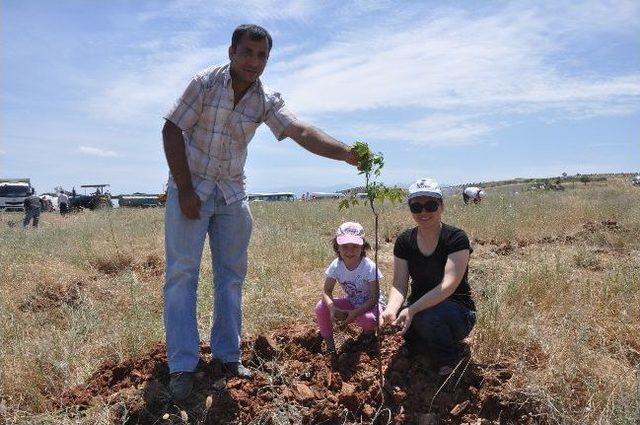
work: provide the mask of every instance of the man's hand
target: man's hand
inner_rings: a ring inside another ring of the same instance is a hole
[[[347,151],[344,161],[353,166],[358,166],[358,164],[359,160],[357,155],[353,150],[352,148]]]
[[[386,309],[381,313],[381,317],[382,325],[389,325],[393,323],[397,318],[396,313],[388,309]]]
[[[412,321],[413,315],[408,308],[404,308],[399,314],[396,320],[392,324],[401,328],[399,332],[400,335],[404,335],[410,327]]]
[[[200,213],[201,201],[194,189],[178,191],[179,202],[182,213],[189,219],[194,220],[200,218]]]

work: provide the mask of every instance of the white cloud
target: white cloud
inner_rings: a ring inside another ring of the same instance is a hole
[[[210,65],[213,59],[226,57],[227,46],[220,46],[216,48],[196,49],[186,46],[174,51],[157,51],[145,57],[141,66],[122,71],[109,80],[95,81],[100,88],[95,96],[89,99],[87,107],[97,115],[117,123],[131,123],[154,116],[160,122],[163,115],[186,87],[191,77],[197,72]]]
[[[6,153],[6,151],[1,149],[0,150],[0,156],[5,155]]]
[[[305,20],[312,16],[319,8],[318,2],[294,0],[244,0],[240,8],[237,0],[217,0],[214,4],[207,0],[177,0],[170,3],[163,9],[140,14],[139,19],[144,22],[157,19],[166,18],[174,20],[188,20],[194,26],[202,29],[225,25],[230,21],[247,22],[265,22],[289,20]]]
[[[482,121],[482,117],[436,113],[427,115],[421,119],[404,122],[400,126],[396,123],[386,124],[363,123],[352,126],[357,129],[357,134],[351,134],[355,138],[359,138],[398,141],[406,141],[418,145],[443,146],[474,144],[480,142],[482,137],[497,128],[498,124],[491,124]]]
[[[79,152],[85,155],[103,157],[117,157],[118,155],[116,151],[106,150],[98,148],[86,146],[79,146]]]
[[[592,102],[602,105],[614,100],[635,105],[640,94],[640,74],[613,76],[570,76],[553,58],[564,53],[567,31],[589,31],[588,27],[555,27],[559,22],[558,16],[549,17],[534,9],[516,11],[507,9],[491,16],[475,17],[459,11],[388,26],[377,26],[372,29],[360,28],[355,32],[342,34],[338,39],[312,53],[280,66],[282,71],[275,78],[278,87],[283,87],[289,101],[297,111],[311,114],[344,112],[409,106],[442,110],[457,108],[499,108],[503,110],[534,105],[537,110],[552,107],[570,108],[575,102]],[[570,22],[572,9],[568,7],[562,16]],[[622,19],[616,15],[614,23]],[[604,15],[600,21],[607,22]]]
[[[278,3],[273,0],[253,0],[240,11],[224,2],[214,8],[200,0],[179,0],[163,10],[140,18],[153,19],[174,15],[178,11],[214,21],[213,17],[241,17],[258,21],[285,21],[295,26],[308,19],[336,17],[343,24],[320,45],[314,37],[306,39],[287,38],[287,24],[274,25],[286,41],[279,57],[293,58],[268,64],[266,83],[283,92],[291,108],[303,119],[354,112],[362,120],[367,111],[386,111],[401,118],[389,125],[371,124],[360,127],[379,136],[431,145],[470,143],[496,129],[495,117],[507,114],[526,116],[546,111],[554,119],[578,119],[636,113],[640,104],[640,72],[615,75],[593,72],[580,58],[568,60],[577,40],[606,32],[632,31],[638,27],[639,7],[632,1],[588,1],[578,5],[571,2],[514,3],[471,13],[462,9],[442,8],[438,9],[412,4],[411,12],[364,0],[349,2],[331,11],[331,3],[297,2]],[[119,124],[157,117],[158,122],[195,72],[209,65],[226,61],[227,41],[215,47],[198,47],[209,40],[210,29],[195,24],[190,31],[172,35],[173,39],[140,41],[137,45],[142,54],[130,68],[96,82],[98,89],[87,105],[96,115]],[[374,25],[357,25],[358,19],[371,13],[384,13],[385,19]],[[403,120],[401,111],[407,108],[415,112]]]

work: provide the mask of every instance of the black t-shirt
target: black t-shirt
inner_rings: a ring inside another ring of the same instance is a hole
[[[408,301],[409,305],[414,303],[426,293],[441,283],[444,276],[445,265],[449,255],[455,252],[466,249],[473,252],[468,238],[463,230],[443,223],[438,243],[433,253],[428,256],[423,255],[418,248],[417,237],[417,228],[408,229],[397,237],[394,248],[394,256],[406,260],[408,264],[411,281],[411,289]],[[460,283],[452,295],[448,299],[458,302],[475,311],[475,305],[471,296],[468,280],[468,266]]]

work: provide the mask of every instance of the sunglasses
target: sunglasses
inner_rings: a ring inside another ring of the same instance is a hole
[[[430,200],[424,203],[417,202],[413,202],[409,203],[409,208],[412,213],[417,214],[422,212],[423,210],[429,212],[433,212],[437,211],[440,205],[438,201]]]

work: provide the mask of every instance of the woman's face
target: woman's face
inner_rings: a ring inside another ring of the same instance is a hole
[[[440,226],[441,218],[443,212],[444,206],[441,199],[424,196],[420,196],[411,199],[409,202],[409,206],[413,219],[419,226],[423,227]]]

